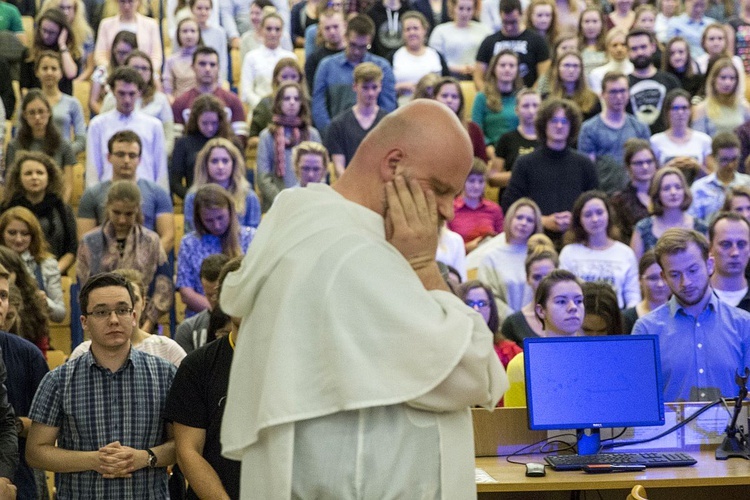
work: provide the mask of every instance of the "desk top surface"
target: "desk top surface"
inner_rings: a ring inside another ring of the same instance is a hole
[[[697,464],[689,467],[649,468],[642,472],[624,473],[589,474],[582,471],[569,471],[559,472],[547,467],[546,476],[534,478],[525,477],[525,466],[508,463],[505,457],[477,457],[476,466],[489,474],[497,482],[476,484],[478,492],[545,491],[568,490],[619,489],[629,489],[635,484],[642,484],[651,488],[670,487],[749,485],[750,485],[750,461],[736,457],[725,461],[715,460],[713,451],[696,451],[689,454],[698,460]],[[522,462],[544,462],[543,456],[539,455],[514,456],[514,460]]]

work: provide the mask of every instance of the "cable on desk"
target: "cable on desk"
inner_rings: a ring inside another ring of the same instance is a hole
[[[533,451],[529,451],[526,453],[521,453],[541,444],[538,452],[543,453],[550,453],[554,450],[544,451],[546,446],[554,444],[564,444],[565,447],[556,449],[555,452],[573,449],[573,445],[571,445],[565,441],[557,439],[561,437],[568,436],[576,437],[575,434],[569,433],[543,439],[525,446],[509,454],[501,454],[496,456],[501,457],[506,457],[506,462],[519,465],[528,465],[524,462],[522,462],[511,460],[511,457],[533,453]]]
[[[668,429],[654,436],[647,438],[636,440],[617,443],[608,443],[600,445],[602,449],[609,448],[616,448],[638,444],[647,443],[665,436],[683,427],[711,408],[723,402],[726,406],[726,401],[736,401],[736,398],[722,398],[709,403],[701,408],[688,418]]]

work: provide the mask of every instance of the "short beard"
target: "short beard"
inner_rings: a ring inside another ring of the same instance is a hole
[[[636,69],[641,70],[648,68],[651,64],[652,60],[651,62],[652,56],[639,56],[634,59],[631,59],[631,62]]]

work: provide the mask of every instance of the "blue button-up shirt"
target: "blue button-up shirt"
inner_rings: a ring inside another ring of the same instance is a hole
[[[638,320],[633,328],[633,334],[653,334],[659,337],[665,401],[710,401],[721,395],[727,397],[737,396],[738,390],[734,377],[737,370],[743,371],[745,366],[750,367],[750,314],[723,302],[712,292],[707,306],[696,318],[686,313],[674,296],[668,302]]]
[[[353,72],[356,65],[347,60],[345,51],[325,57],[320,63],[314,77],[312,104],[312,116],[315,127],[323,134],[331,120],[336,115],[351,108],[356,103],[356,96],[352,88],[353,82]],[[378,98],[378,105],[387,112],[395,110],[396,104],[395,78],[390,63],[385,59],[367,52],[361,62],[370,62],[379,66],[383,73],[382,86],[381,92]]]
[[[42,380],[33,401],[29,415],[32,421],[59,428],[58,447],[76,451],[93,451],[118,440],[122,445],[141,450],[158,446],[166,440],[165,423],[162,418],[167,395],[176,371],[172,364],[160,358],[132,349],[123,367],[114,373],[98,365],[90,351],[48,373]],[[114,500],[151,499],[169,499],[166,468],[144,468],[134,472],[130,478],[105,479],[95,471],[59,474],[58,499],[91,498]]]
[[[736,172],[732,181],[728,184],[724,184],[718,180],[716,173],[714,172],[700,179],[698,179],[692,184],[691,189],[693,200],[689,209],[688,213],[707,222],[720,210],[724,203],[727,190],[739,186],[750,187],[750,175]]]
[[[709,25],[718,22],[712,18],[704,16],[698,21],[692,20],[686,12],[670,19],[667,26],[667,40],[676,36],[680,36],[686,39],[693,59],[705,54],[701,41],[704,30]]]

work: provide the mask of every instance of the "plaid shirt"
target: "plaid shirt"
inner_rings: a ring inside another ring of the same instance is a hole
[[[162,416],[167,395],[176,370],[173,365],[162,359],[131,349],[128,361],[115,373],[98,365],[90,352],[57,368],[44,377],[33,400],[29,416],[33,421],[59,428],[58,447],[78,451],[93,451],[115,441],[132,448],[142,450],[162,444],[166,438]],[[123,499],[169,499],[166,468],[144,468],[133,473],[131,478],[105,479],[95,471],[59,474],[58,499],[80,498]]]

